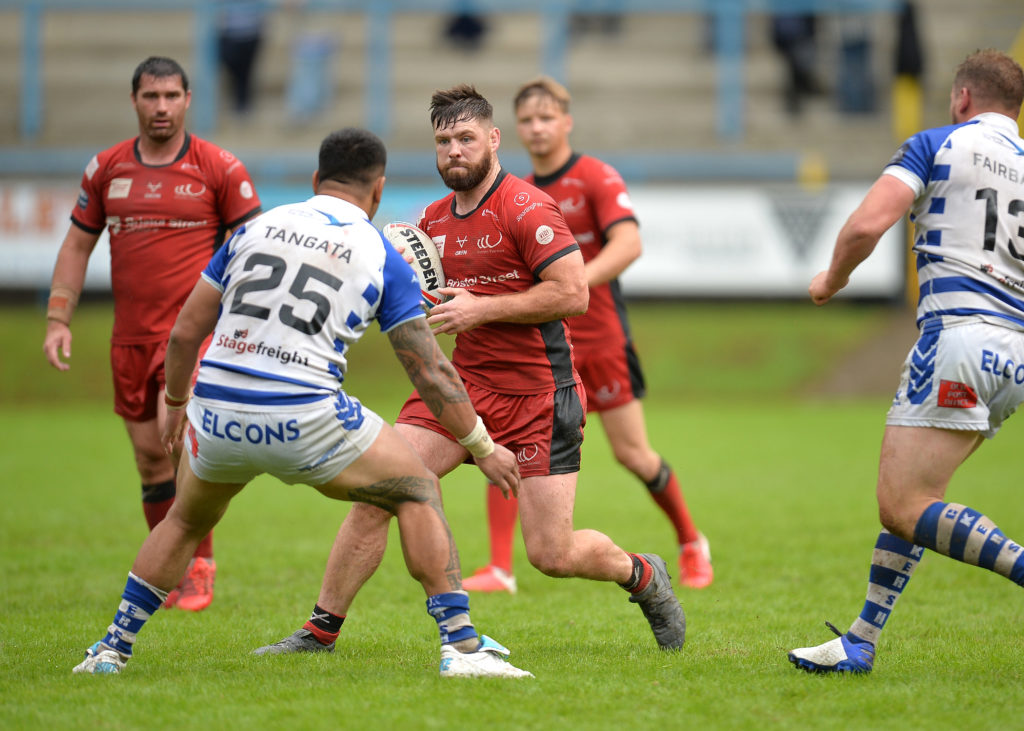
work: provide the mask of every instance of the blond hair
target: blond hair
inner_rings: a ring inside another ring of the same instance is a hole
[[[565,86],[548,76],[540,76],[521,85],[515,94],[513,107],[516,111],[526,100],[535,96],[543,96],[552,99],[564,113],[568,113],[571,97]]]

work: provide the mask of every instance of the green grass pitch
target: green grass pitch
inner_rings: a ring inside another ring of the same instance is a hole
[[[837,360],[861,345],[892,314],[884,308],[799,304],[636,304],[632,308],[634,330],[651,392],[645,403],[651,442],[677,469],[693,516],[711,541],[717,579],[704,591],[677,589],[688,616],[687,644],[681,653],[660,653],[639,610],[614,585],[546,578],[529,566],[520,541],[515,555],[520,591],[516,596],[473,595],[471,612],[476,626],[513,649],[513,661],[535,673],[535,681],[443,680],[437,676],[437,631],[420,588],[405,572],[394,528],[383,565],[357,598],[333,655],[257,659],[249,651],[295,630],[313,607],[330,542],[349,506],[263,477],[241,493],[214,534],[218,572],[215,603],[203,613],[161,612],[141,632],[135,656],[121,677],[80,677],[69,672],[112,619],[132,558],[146,532],[126,434],[111,409],[107,351],[110,311],[103,305],[85,306],[76,318],[73,367],[63,375],[49,368],[42,355],[43,312],[35,308],[0,308],[0,422],[3,507],[0,516],[0,723],[4,729],[296,728],[592,728],[853,729],[1014,728],[1021,724],[1024,606],[1019,588],[1002,578],[928,552],[883,634],[874,672],[866,677],[818,677],[795,671],[786,660],[787,649],[829,640],[825,619],[844,629],[860,610],[877,523],[873,493],[877,455],[888,394],[839,399],[814,394],[813,387]],[[627,550],[660,552],[675,566],[673,533],[642,487],[614,463],[596,417],[588,423],[575,524],[605,531]],[[1019,424],[1014,419],[957,474],[948,496],[985,512],[1012,538],[1024,539],[1019,473]],[[465,466],[443,481],[446,508],[467,574],[487,559],[483,479]],[[409,389],[382,336],[372,332],[354,354],[349,390],[391,419]]]

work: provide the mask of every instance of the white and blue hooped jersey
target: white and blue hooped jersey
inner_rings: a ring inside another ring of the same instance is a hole
[[[347,370],[347,352],[376,318],[382,333],[423,314],[419,286],[412,270],[357,206],[332,196],[317,195],[304,202],[277,207],[244,224],[212,258],[201,277],[221,291],[221,309],[209,349],[202,360],[194,393],[200,398],[258,406],[310,403],[339,392]]]
[[[920,288],[917,316],[921,328],[947,327],[965,319],[978,320],[1024,331],[1024,146],[1015,121],[999,113],[982,113],[964,123],[926,130],[908,139],[883,171],[905,182],[917,195],[910,215],[915,227],[914,244]]]

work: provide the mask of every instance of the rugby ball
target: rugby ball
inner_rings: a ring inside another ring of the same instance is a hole
[[[423,299],[428,308],[443,302],[445,298],[437,292],[447,284],[442,267],[441,256],[435,244],[427,234],[414,225],[403,222],[393,222],[383,226],[382,233],[412,266],[417,277]]]

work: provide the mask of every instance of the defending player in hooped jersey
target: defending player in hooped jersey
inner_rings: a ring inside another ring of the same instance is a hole
[[[963,482],[952,480],[960,467],[1024,402],[1024,270],[1024,190],[1024,143],[1018,133],[1018,121],[1024,99],[1024,70],[1011,56],[991,48],[970,53],[954,72],[949,107],[951,125],[923,131],[904,143],[839,231],[829,266],[811,280],[808,291],[814,304],[824,305],[843,289],[886,231],[910,212],[915,228],[914,243],[920,287],[917,316],[920,334],[903,363],[899,387],[886,417],[874,492],[882,528],[874,544],[864,605],[845,633],[829,625],[839,636],[818,645],[793,649],[787,657],[797,668],[814,673],[868,673],[873,667],[881,635],[926,550],[991,571],[1024,587],[1024,549],[988,515],[947,496],[947,489],[963,489]],[[982,609],[983,598],[959,585],[955,591],[970,601],[975,612]]]
[[[528,290],[548,264],[579,248],[552,197],[503,169],[477,208],[463,217],[454,213],[454,193],[426,207],[418,226],[431,236],[441,254],[447,286],[466,289],[474,295],[489,295]],[[460,334],[452,359],[465,380],[494,392],[509,394],[536,394],[568,386],[580,381],[572,365],[569,326],[565,319],[537,324],[491,322]],[[499,371],[511,377],[496,383],[489,375]]]
[[[303,203],[278,207],[241,227],[204,269],[202,278],[224,293],[223,301],[230,304],[218,322],[210,347],[201,362],[195,396],[264,408],[277,404],[310,402],[331,396],[340,389],[347,369],[346,350],[361,337],[372,320],[377,319],[383,333],[423,313],[418,283],[405,261],[355,205],[328,195],[318,195]],[[298,299],[273,311],[255,302],[260,292],[285,287]],[[226,277],[228,262],[237,258],[245,267]],[[273,390],[266,390],[267,381],[273,382]]]
[[[136,148],[138,138],[126,140],[94,156],[84,171],[78,200],[71,217],[75,225],[95,235],[109,228],[112,286],[116,310],[112,341],[115,345],[143,343],[165,340],[181,307],[214,251],[223,243],[225,233],[258,212],[261,206],[246,168],[232,153],[186,132],[185,142],[177,159],[167,166],[152,166],[141,163]]]
[[[637,220],[624,181],[614,168],[598,159],[574,152],[568,162],[559,171],[540,177],[530,174],[525,179],[550,195],[558,205],[583,254],[585,262],[592,260],[600,251],[604,243],[604,233],[616,223]],[[629,338],[624,305],[618,279],[590,287],[590,301],[587,312],[571,319],[573,346],[578,349],[593,348],[611,349],[624,347]]]
[[[916,194],[911,214],[916,228],[914,244],[921,294],[918,307],[918,325],[925,326],[936,317],[947,327],[960,318],[969,317],[1024,331],[1024,281],[1021,276],[1024,253],[1013,244],[1021,239],[1018,214],[1024,209],[1024,142],[1019,136],[1016,122],[1003,114],[982,113],[967,122],[923,131],[906,141],[883,172],[905,182]]]

